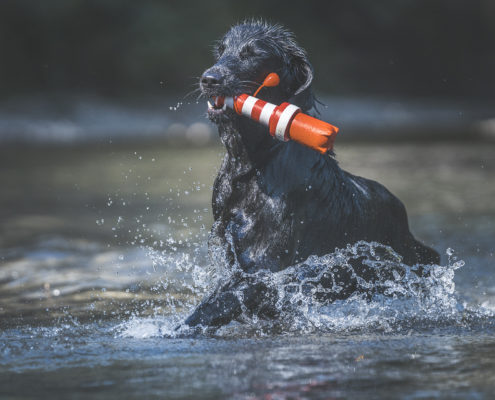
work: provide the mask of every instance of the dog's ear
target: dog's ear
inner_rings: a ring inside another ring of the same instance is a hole
[[[315,107],[315,102],[316,100],[311,89],[311,85],[314,75],[313,68],[306,55],[301,49],[297,48],[295,52],[292,53],[290,64],[291,76],[293,84],[292,91],[291,102],[301,107],[306,112]]]
[[[313,67],[309,62],[305,54],[296,54],[292,61],[293,66],[294,70],[295,81],[298,85],[298,87],[294,93],[294,97],[295,96],[301,93],[305,90],[311,85],[313,78]]]

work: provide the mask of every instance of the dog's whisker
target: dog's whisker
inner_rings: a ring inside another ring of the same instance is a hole
[[[200,88],[197,88],[189,92],[185,95],[184,95],[183,99],[185,99],[193,95],[197,92],[201,90]]]

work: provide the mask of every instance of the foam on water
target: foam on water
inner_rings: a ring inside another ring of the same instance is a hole
[[[241,274],[241,284],[232,290],[243,305],[242,315],[236,321],[215,331],[207,328],[201,329],[202,333],[214,333],[221,336],[281,333],[308,333],[323,332],[327,333],[364,332],[406,332],[442,328],[468,328],[474,321],[493,320],[494,311],[482,306],[469,306],[456,295],[454,279],[455,271],[464,265],[464,261],[458,260],[451,249],[447,249],[448,265],[423,265],[409,266],[401,262],[401,257],[388,246],[363,241],[320,257],[312,256],[303,262],[276,273],[265,270],[250,275],[235,268],[231,271],[207,269],[186,260],[176,265],[183,273],[171,278],[166,284],[182,287],[192,294],[178,301],[166,296],[165,301],[172,311],[169,315],[143,318],[136,316],[116,326],[116,334],[126,337],[146,338],[151,337],[173,337],[199,333],[197,329],[193,330],[183,325],[176,331],[177,326],[190,314],[205,295]],[[263,306],[253,309],[245,306],[243,287],[247,285],[264,284],[267,301],[273,308],[277,318],[265,318],[260,310]],[[166,256],[154,254],[154,263],[165,262]],[[221,255],[213,255],[222,259]]]

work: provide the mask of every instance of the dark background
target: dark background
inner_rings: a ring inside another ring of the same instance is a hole
[[[211,45],[233,24],[246,18],[261,16],[273,22],[279,22],[295,32],[299,42],[308,52],[316,70],[315,87],[320,92],[339,95],[380,95],[399,94],[404,96],[467,99],[491,99],[495,88],[495,2],[491,0],[410,0],[295,1],[271,2],[259,0],[243,1],[197,1],[73,0],[57,1],[1,0],[0,8],[0,99],[15,95],[47,93],[87,93],[107,97],[184,94],[192,89],[198,75],[212,62]]]

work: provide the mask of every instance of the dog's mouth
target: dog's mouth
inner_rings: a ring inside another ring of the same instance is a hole
[[[219,115],[226,111],[226,107],[225,100],[225,96],[210,96],[210,97],[207,102],[208,108],[208,113],[214,115]]]

